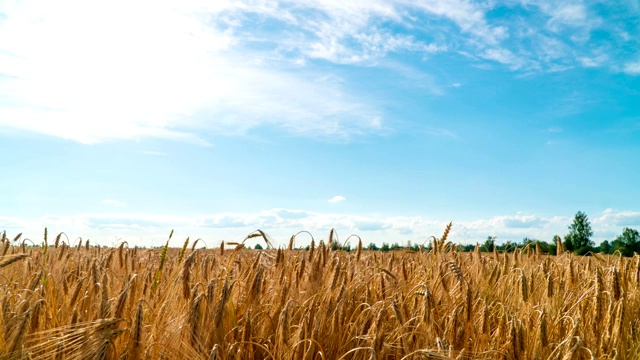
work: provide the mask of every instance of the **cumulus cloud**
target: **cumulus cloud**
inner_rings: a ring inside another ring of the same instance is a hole
[[[207,227],[220,228],[241,228],[250,226],[252,223],[251,219],[247,219],[247,218],[241,215],[229,214],[223,214],[202,218],[198,223],[199,226]]]
[[[294,220],[301,219],[311,216],[310,212],[300,210],[278,209],[274,209],[272,210],[271,210],[274,214],[283,219],[290,219]]]
[[[354,226],[356,230],[365,231],[378,231],[388,229],[393,226],[388,221],[382,220],[359,220],[354,222]]]
[[[592,222],[599,224],[611,224],[621,226],[640,226],[640,211],[619,211],[612,209],[606,209],[601,216],[595,218]]]
[[[501,218],[502,224],[507,228],[530,228],[543,226],[548,223],[548,220],[536,216],[530,215],[521,215],[519,216],[509,216]]]
[[[146,214],[88,214],[69,217],[62,216],[45,218],[46,221],[50,221],[57,226],[66,222],[81,224],[85,227],[90,229],[111,230],[125,229],[132,230],[153,230],[157,228],[164,228],[168,226],[181,226],[193,224],[190,219],[175,216]]]
[[[313,216],[313,213],[301,210],[296,210],[277,208],[250,214],[230,213],[226,213],[204,216],[199,218],[196,222],[199,226],[215,228],[242,228],[251,229],[280,226],[284,227],[291,226],[298,226],[308,218]]]
[[[566,226],[571,223],[571,218],[561,216],[547,217],[525,214],[494,216],[489,218],[473,220],[459,224],[458,230],[463,238],[486,239],[487,236],[496,236],[501,240],[519,241],[525,237],[533,238],[548,241],[556,234],[564,234],[566,231]]]
[[[341,195],[337,195],[328,200],[329,203],[336,203],[345,201],[347,199],[343,196]]]
[[[79,236],[92,239],[92,243],[110,245],[122,240],[140,246],[158,246],[165,242],[170,229],[175,229],[176,246],[180,246],[185,237],[202,238],[208,246],[216,246],[221,241],[240,241],[257,229],[261,229],[271,236],[276,246],[286,246],[290,236],[303,230],[310,231],[317,240],[327,237],[330,230],[335,228],[344,240],[350,234],[358,234],[365,243],[373,242],[379,244],[383,242],[405,244],[408,240],[418,244],[430,242],[430,236],[440,236],[449,220],[436,219],[425,216],[389,216],[315,212],[303,210],[277,208],[251,213],[223,213],[189,217],[160,214],[83,214],[68,216],[47,216],[35,219],[0,217],[0,231],[5,230],[10,238],[23,231],[25,238],[41,239],[42,229],[47,226],[51,235],[63,231],[72,239]],[[525,237],[550,241],[554,235],[565,236],[573,216],[543,216],[519,213],[511,215],[505,215],[457,221],[453,218],[453,227],[448,239],[459,244],[471,244],[484,241],[489,236],[497,236],[497,242],[520,241]],[[608,209],[591,217],[595,243],[613,239],[622,232],[623,227],[640,228],[640,212]],[[301,237],[296,244],[303,247],[306,238]]]

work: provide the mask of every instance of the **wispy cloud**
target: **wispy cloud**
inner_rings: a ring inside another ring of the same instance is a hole
[[[640,75],[640,60],[639,60],[635,62],[629,62],[624,65],[624,72],[630,75]]]
[[[583,56],[578,58],[578,61],[581,63],[583,67],[588,68],[593,68],[601,66],[606,63],[610,61],[610,59],[608,55],[599,53],[589,56]]]
[[[588,25],[594,21],[593,17],[588,18],[587,14],[587,10],[584,4],[574,3],[566,4],[558,3],[553,6],[548,6],[544,7],[551,16],[551,17],[548,21],[548,25],[552,30],[557,31],[564,27],[580,27]]]
[[[490,14],[500,3],[467,0],[315,1],[290,0],[266,2],[247,1],[171,4],[143,1],[132,4],[118,0],[102,4],[84,3],[62,0],[54,6],[25,2],[0,4],[0,70],[0,127],[27,130],[87,143],[154,137],[209,145],[206,133],[239,135],[267,125],[299,136],[352,137],[388,131],[385,109],[372,94],[355,90],[357,86],[326,69],[322,64],[377,67],[407,77],[407,65],[388,67],[390,55],[414,54],[427,65],[432,57],[445,52],[464,57],[482,67],[489,64],[520,72],[561,71],[574,67],[609,67],[633,75],[640,74],[640,63],[621,50],[637,44],[633,31],[600,18],[590,4],[580,1],[521,0],[507,4],[522,10],[497,18]],[[436,96],[444,94],[431,74],[422,71],[420,80]],[[595,29],[617,40],[608,42],[592,40]]]
[[[518,56],[514,54],[509,50],[504,48],[491,48],[484,51],[480,56],[485,59],[493,60],[504,65],[507,65],[510,69],[515,70],[522,68],[526,64],[525,61]]]
[[[429,126],[425,126],[424,129],[425,133],[432,136],[447,138],[453,139],[457,139],[458,135],[453,131],[445,128],[441,128]]]
[[[277,62],[264,63],[258,53],[239,48],[233,25],[223,24],[225,17],[221,16],[212,24],[207,23],[207,14],[218,13],[223,9],[199,8],[176,9],[156,3],[127,5],[127,11],[121,11],[124,3],[115,2],[101,6],[64,2],[54,6],[37,7],[20,4],[4,6],[7,17],[0,25],[0,67],[5,75],[0,82],[0,126],[34,131],[86,143],[145,137],[158,137],[207,144],[197,133],[204,131],[232,134],[242,134],[258,126],[271,125],[296,134],[345,137],[379,131],[381,115],[376,106],[344,89],[342,83],[324,80],[312,71],[293,72],[282,70]]]

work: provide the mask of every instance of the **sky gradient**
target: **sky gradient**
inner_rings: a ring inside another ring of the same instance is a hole
[[[631,0],[608,3],[596,1],[333,0],[305,1],[112,1],[99,4],[76,1],[0,1],[0,157],[1,169],[0,229],[12,236],[20,232],[39,244],[43,228],[106,245],[118,245],[121,241],[144,246],[160,246],[173,228],[177,246],[185,237],[202,238],[209,248],[223,241],[239,241],[255,229],[261,229],[283,246],[291,235],[304,229],[323,240],[334,227],[342,240],[355,233],[366,243],[421,243],[442,233],[446,223],[453,221],[452,241],[472,244],[496,235],[498,243],[527,237],[550,241],[553,235],[564,235],[576,211],[586,211],[593,225],[595,242],[614,239],[626,227],[640,228],[640,2]]]

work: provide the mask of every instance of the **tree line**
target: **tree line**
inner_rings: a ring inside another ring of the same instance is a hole
[[[456,250],[462,252],[474,251],[477,245],[481,252],[491,252],[495,249],[504,252],[512,252],[517,249],[528,250],[538,249],[543,253],[554,255],[558,254],[558,245],[562,246],[562,251],[568,251],[580,255],[586,255],[599,253],[606,254],[618,253],[624,256],[632,256],[636,253],[640,253],[640,234],[638,230],[627,227],[612,241],[605,240],[597,247],[592,240],[593,232],[587,215],[579,210],[574,217],[572,224],[567,227],[569,231],[563,238],[556,234],[551,242],[535,239],[525,238],[520,242],[508,242],[501,244],[496,244],[496,236],[488,236],[484,243],[475,245],[456,245]],[[423,250],[430,251],[432,247],[431,243],[423,245],[413,244],[409,241],[405,246],[395,243],[390,244],[383,242],[381,246],[371,243],[364,248],[368,250],[385,252],[397,250],[405,250],[416,251]],[[332,243],[333,250],[352,251],[356,249],[348,244],[341,246],[336,243]],[[256,245],[256,249],[262,249],[261,245]],[[308,246],[304,249],[309,250]]]
[[[494,245],[497,250],[510,252],[517,248],[524,249],[537,245],[542,252],[555,255],[558,251],[558,246],[560,243],[564,251],[572,252],[578,255],[586,255],[598,253],[609,254],[619,253],[624,256],[632,256],[636,253],[640,253],[640,233],[636,229],[625,227],[620,235],[611,241],[605,240],[597,247],[592,240],[593,232],[587,215],[583,211],[578,211],[574,217],[572,224],[567,227],[569,231],[563,238],[556,234],[550,243],[540,240],[526,238],[520,243],[514,243],[510,242],[500,245],[495,244],[496,237],[489,236],[480,247],[480,251],[493,251]],[[470,251],[474,249],[474,245],[462,246],[462,251]]]

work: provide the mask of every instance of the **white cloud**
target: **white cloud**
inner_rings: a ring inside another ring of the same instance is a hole
[[[565,224],[568,218],[562,217],[545,218],[533,215],[522,214],[513,215],[495,216],[490,218],[475,220],[465,223],[465,227],[475,233],[484,232],[488,235],[492,233],[496,233],[527,236],[533,237],[541,235],[545,230],[557,228],[558,224]]]
[[[283,219],[293,219],[291,220],[302,219],[311,216],[311,213],[301,210],[278,209],[274,209],[270,211],[272,212],[279,217]]]
[[[588,19],[586,7],[582,4],[577,4],[561,4],[549,11],[551,15],[551,17],[548,22],[549,27],[556,31],[563,26],[569,26],[578,27],[587,25],[587,21],[594,21],[594,18]]]
[[[458,135],[454,132],[448,129],[426,126],[425,128],[425,132],[430,135],[438,137],[442,137],[456,139],[458,138]]]
[[[354,228],[360,231],[379,231],[388,229],[393,226],[387,221],[381,220],[358,220],[353,222]]]
[[[411,51],[425,53],[434,53],[446,50],[446,46],[432,43],[428,44],[415,40],[412,36],[392,34],[378,30],[374,27],[365,30],[361,28],[355,29],[346,29],[337,32],[332,28],[331,33],[327,34],[322,30],[317,33],[318,41],[309,43],[307,48],[303,48],[304,53],[311,58],[328,60],[337,63],[358,63],[383,57],[390,52],[403,51]],[[322,25],[325,27],[332,27],[336,25],[335,23]],[[359,45],[355,46],[347,44],[353,41]],[[360,31],[368,31],[364,34]]]
[[[588,68],[592,68],[601,66],[607,63],[610,59],[608,55],[604,54],[596,54],[598,55],[594,55],[579,57],[578,59],[582,66]]]
[[[640,75],[640,61],[635,61],[637,62],[630,62],[625,64],[624,67],[624,72],[630,75]]]
[[[419,54],[425,63],[436,53],[448,51],[467,56],[483,65],[494,62],[515,71],[561,71],[576,65],[587,67],[604,66],[616,61],[612,48],[589,46],[590,31],[604,24],[583,2],[560,3],[544,0],[522,0],[533,18],[545,14],[539,27],[525,25],[519,17],[488,18],[487,13],[498,3],[463,0],[395,0],[343,1],[335,0],[231,1],[167,3],[147,1],[132,3],[118,0],[100,4],[70,0],[53,3],[34,1],[1,3],[0,38],[0,131],[15,129],[32,131],[86,143],[155,137],[208,145],[206,133],[238,135],[266,125],[298,135],[337,137],[342,139],[389,130],[379,99],[355,92],[348,82],[335,76],[326,76],[327,67],[313,67],[325,61],[377,67],[411,78],[403,66],[388,67],[382,59],[389,54]],[[426,84],[432,94],[443,94],[430,74],[420,74],[414,82]],[[616,66],[633,75],[640,74],[639,61]],[[255,19],[275,24],[256,32]],[[571,38],[561,34],[571,29]]]
[[[69,216],[49,216],[36,219],[27,219],[0,217],[0,231],[5,230],[10,238],[23,231],[23,238],[30,238],[35,242],[40,241],[43,227],[48,226],[50,235],[64,231],[71,240],[79,236],[91,239],[93,244],[113,245],[124,239],[132,245],[147,246],[157,246],[164,242],[171,229],[175,229],[175,246],[181,245],[185,237],[202,238],[208,246],[216,246],[221,241],[241,241],[247,235],[257,229],[263,230],[273,238],[276,245],[287,246],[290,236],[304,230],[311,232],[316,240],[323,239],[333,227],[344,241],[349,234],[358,234],[365,243],[397,242],[404,245],[408,240],[420,244],[428,241],[430,236],[440,237],[449,219],[436,219],[425,216],[391,216],[326,213],[278,208],[252,213],[223,213],[189,217],[158,214],[128,214],[124,213],[98,214],[84,214]],[[521,241],[524,237],[550,241],[554,235],[564,236],[568,231],[567,226],[571,224],[574,216],[543,216],[519,213],[511,215],[505,215],[457,221],[453,218],[453,226],[449,239],[455,243],[464,244],[482,242],[489,236],[497,236],[498,242]],[[612,240],[626,227],[640,229],[640,212],[608,209],[590,217],[596,244],[605,239]],[[295,244],[302,245],[307,240],[302,238]]]
[[[565,58],[572,50],[565,42],[560,39],[548,36],[543,35],[539,35],[536,40],[537,44],[536,52],[538,57],[542,60],[549,63]]]
[[[207,144],[206,140],[196,135],[204,130],[228,134],[241,134],[264,124],[282,128],[296,134],[329,136],[347,138],[353,135],[381,131],[381,113],[374,104],[353,95],[339,82],[327,81],[312,72],[284,72],[276,63],[264,64],[256,52],[245,53],[239,46],[233,25],[225,24],[222,16],[209,24],[210,16],[239,6],[188,8],[153,2],[132,4],[116,1],[100,5],[71,1],[60,1],[56,6],[27,4],[7,5],[2,9],[8,16],[0,25],[0,66],[5,76],[0,81],[0,98],[6,98],[0,105],[0,126],[33,131],[86,143],[145,137],[158,137]]]
[[[340,195],[337,195],[328,200],[329,203],[336,203],[345,201],[346,199],[345,197]]]
[[[199,222],[199,226],[207,227],[220,228],[239,228],[248,227],[252,225],[258,225],[258,223],[253,224],[254,220],[238,214],[221,214],[219,215],[211,216],[203,218]]]
[[[634,227],[640,227],[640,211],[620,211],[612,209],[606,209],[602,214],[602,215],[593,219],[593,222],[599,224],[611,224],[619,226]]]
[[[514,216],[504,217],[501,219],[502,223],[505,228],[534,228],[541,227],[547,224],[550,220],[531,215],[520,215]]]
[[[525,61],[513,53],[509,50],[504,48],[491,48],[484,51],[480,56],[485,59],[493,60],[502,64],[509,66],[510,69],[515,70],[522,68],[525,64]]]
[[[430,25],[430,21],[455,24],[460,32],[472,38],[470,43],[495,45],[509,36],[506,27],[490,25],[485,18],[485,13],[490,7],[486,4],[465,0],[427,0],[417,1],[395,0],[346,1],[326,0],[313,2],[292,0],[280,2],[281,8],[287,9],[297,21],[292,21],[313,36],[303,38],[302,42],[287,42],[290,47],[299,49],[305,56],[340,63],[357,63],[382,57],[391,52],[403,52],[407,51],[428,54],[450,50],[445,41],[445,37],[438,33],[431,42],[419,40],[412,35],[394,34],[384,29],[380,24],[390,23],[408,28],[420,34],[426,33],[431,35],[443,29]]]
[[[441,16],[451,20],[458,25],[463,32],[470,33],[486,42],[488,44],[496,44],[501,40],[507,37],[506,29],[501,26],[492,26],[488,24],[485,18],[485,12],[487,9],[484,4],[466,0],[425,0],[414,2],[406,2],[430,13]]]

